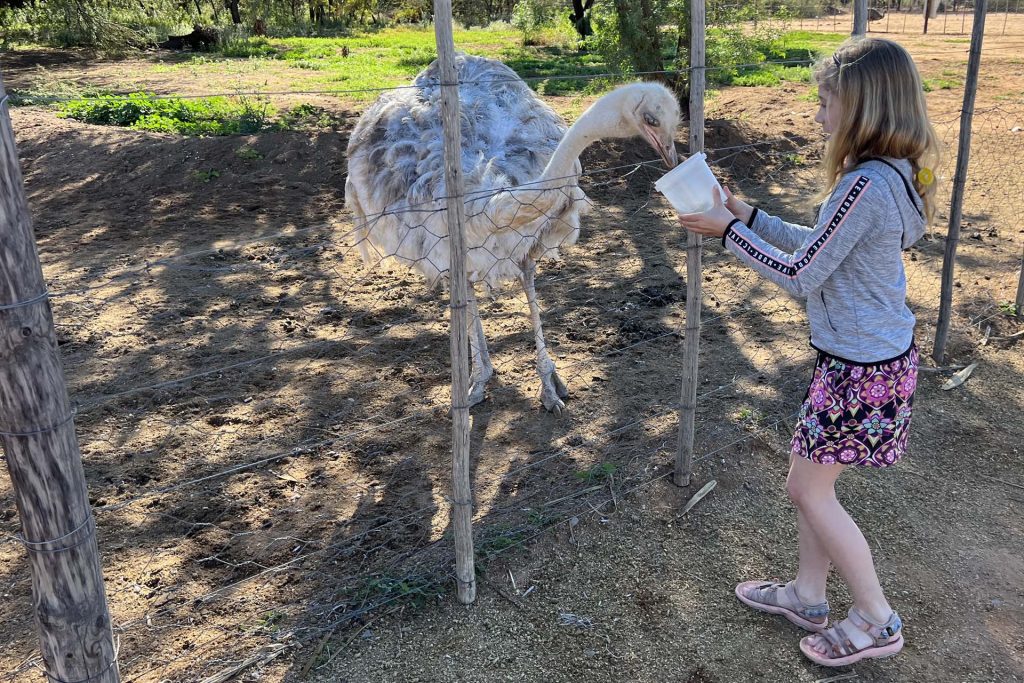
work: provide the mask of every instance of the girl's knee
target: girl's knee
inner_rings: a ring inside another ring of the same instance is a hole
[[[808,478],[795,476],[792,472],[787,479],[787,493],[790,500],[797,508],[806,509],[818,504],[826,502],[835,497],[833,485],[824,485],[823,482]]]

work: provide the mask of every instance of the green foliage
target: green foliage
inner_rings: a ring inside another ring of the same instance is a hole
[[[260,98],[239,97],[234,100],[222,97],[196,99],[162,98],[146,93],[133,93],[124,97],[103,96],[98,98],[74,100],[59,105],[58,116],[93,124],[122,126],[134,129],[194,136],[245,134],[257,132],[268,125],[271,112],[269,102]]]
[[[278,122],[278,126],[283,129],[342,129],[345,125],[345,117],[333,114],[322,107],[304,103],[295,106],[283,113]]]
[[[602,482],[613,476],[618,467],[613,463],[605,462],[593,466],[585,471],[576,472],[576,477],[588,483]]]
[[[219,50],[223,56],[237,58],[266,57],[278,57],[278,52],[265,37],[256,37],[254,38],[248,38],[222,39]]]
[[[250,161],[260,160],[265,158],[264,154],[253,148],[246,146],[244,146],[235,151],[236,156],[243,160]]]
[[[511,21],[512,25],[521,33],[523,45],[535,45],[540,31],[550,18],[547,9],[539,0],[519,0],[513,9]]]
[[[196,171],[192,173],[192,177],[197,181],[207,183],[220,176],[220,172],[215,169]]]
[[[378,604],[389,603],[407,604],[416,607],[420,607],[426,604],[429,600],[441,597],[444,593],[443,586],[437,581],[424,576],[413,576],[402,578],[383,576],[368,578],[356,593],[356,598],[359,603],[373,602]]]
[[[943,78],[924,78],[922,84],[924,92],[931,92],[935,90],[948,90],[956,88],[963,84],[961,81],[955,79]]]
[[[0,13],[0,39],[6,47],[13,43],[26,42],[40,43],[62,47],[90,47],[114,54],[156,43],[159,36],[188,21],[188,14],[176,0],[149,0],[143,3],[136,0],[47,0],[28,4],[19,10],[6,10]]]
[[[1015,302],[1007,301],[1001,301],[998,305],[1000,311],[1004,314],[1011,317],[1015,317],[1017,314],[1017,307]]]

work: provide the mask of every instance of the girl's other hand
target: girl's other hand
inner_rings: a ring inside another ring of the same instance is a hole
[[[688,230],[704,236],[721,237],[730,223],[736,217],[724,204],[718,191],[712,190],[714,204],[712,208],[702,213],[679,214],[678,219],[681,226]]]
[[[723,189],[726,195],[725,207],[729,210],[734,217],[740,220],[749,227],[750,220],[753,213],[753,207],[750,205],[736,198],[726,185]]]

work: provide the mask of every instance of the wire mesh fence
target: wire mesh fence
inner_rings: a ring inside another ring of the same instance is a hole
[[[430,249],[443,239],[443,192],[428,192],[419,199],[322,222],[266,225],[257,236],[204,235],[200,214],[187,235],[151,225],[121,250],[83,240],[74,267],[50,267],[48,274],[58,335],[68,372],[125,681],[204,680],[219,673],[262,667],[268,676],[322,667],[376,615],[439,599],[451,579],[448,466],[450,440],[447,297],[432,283],[446,268]],[[479,369],[485,364],[480,339],[487,339],[494,374],[472,416],[477,557],[484,562],[584,515],[610,515],[624,497],[672,474],[685,296],[685,246],[671,210],[652,187],[663,170],[650,149],[631,141],[609,141],[583,152],[583,172],[560,175],[542,188],[558,209],[541,202],[528,176],[469,192],[468,214],[509,240],[477,240],[487,263],[477,280],[516,263],[515,250],[529,245],[539,266],[534,296],[515,282],[477,289],[481,322],[474,350]],[[801,303],[778,291],[708,241],[705,251],[701,373],[698,394],[697,471],[710,475],[719,456],[740,455],[755,442],[783,450],[812,361]],[[1020,195],[1022,102],[1011,98],[978,106],[954,338],[1016,331],[1008,312],[1024,239],[1010,212]],[[726,184],[770,211],[812,223],[822,142],[804,115],[784,136],[713,115],[706,132],[710,162]],[[39,673],[29,606],[30,579],[20,546],[0,543],[5,680],[24,680]],[[937,309],[943,227],[906,254],[910,301],[919,319],[918,344],[927,349]],[[546,327],[545,345],[564,387],[550,384],[568,410],[560,417],[540,409],[536,316]],[[935,123],[949,151],[939,179],[951,177],[959,118],[947,114]],[[18,529],[11,492],[4,481],[0,516],[9,535]],[[787,93],[792,111],[807,114],[816,106],[795,89]],[[584,228],[576,241],[572,212],[585,213]],[[394,164],[370,148],[364,161]],[[530,230],[551,223],[548,242]],[[501,198],[511,202],[488,214],[488,205]]]

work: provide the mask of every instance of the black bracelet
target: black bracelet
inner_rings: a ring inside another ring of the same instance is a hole
[[[752,207],[752,210],[749,221],[748,220],[747,224],[752,230],[757,215],[759,211],[757,207]]]

